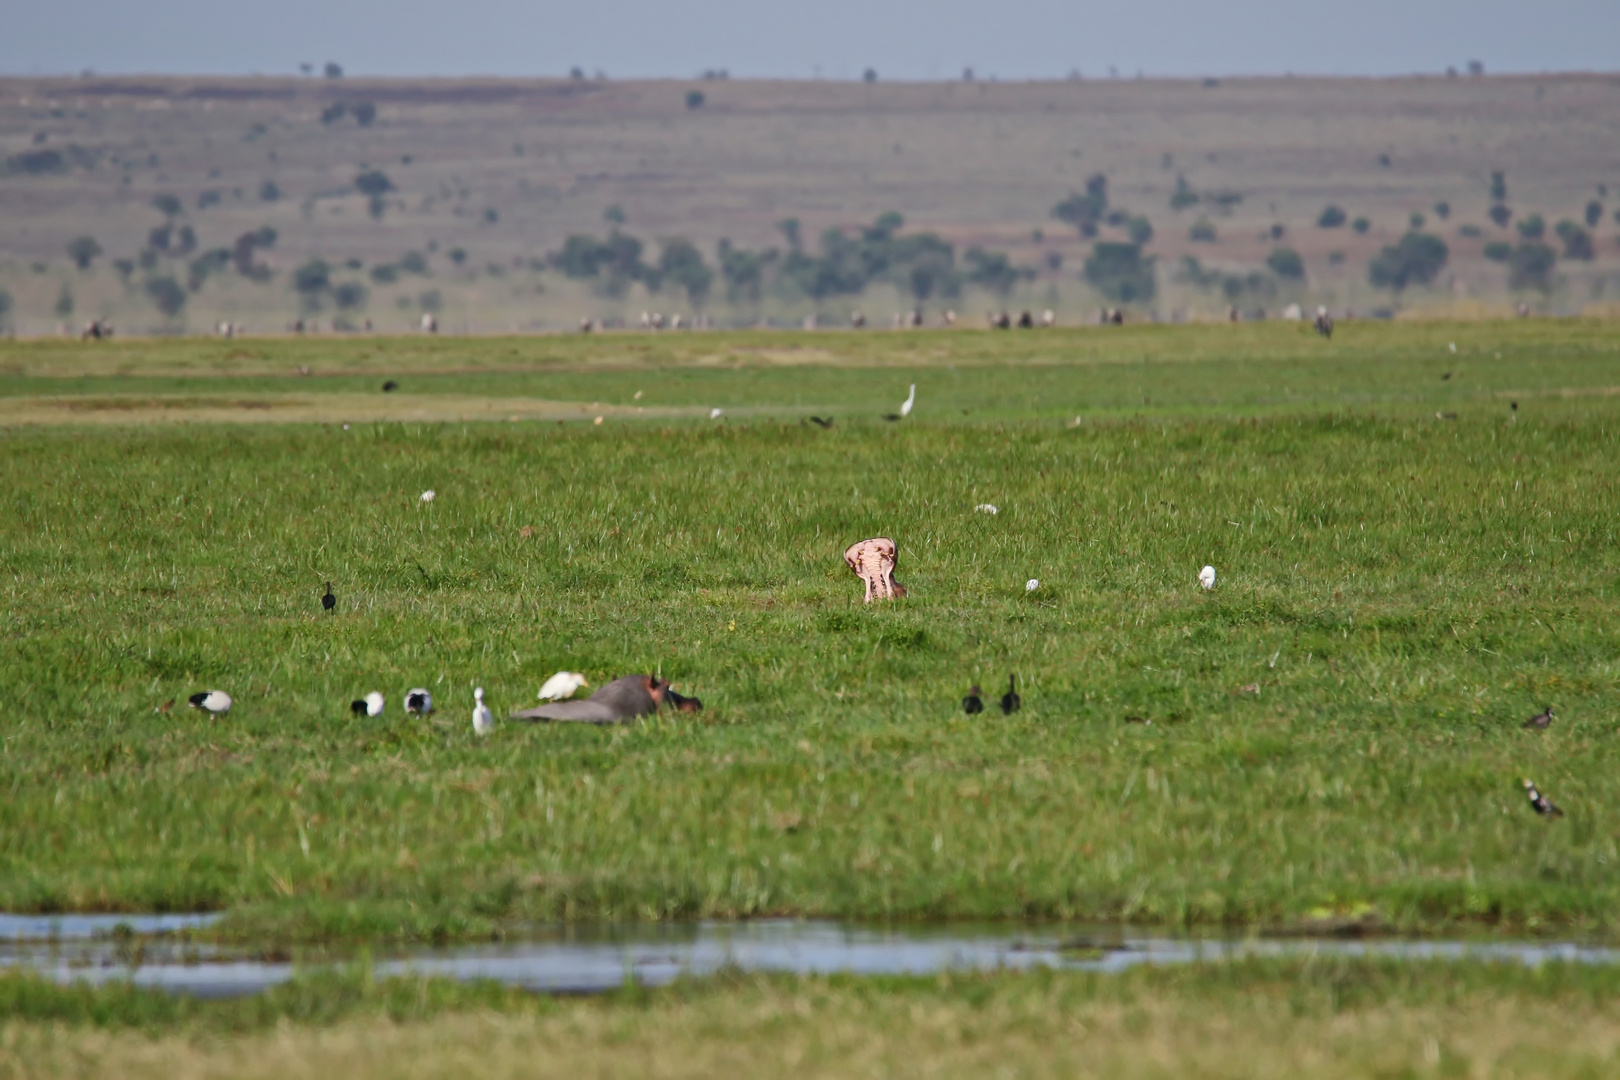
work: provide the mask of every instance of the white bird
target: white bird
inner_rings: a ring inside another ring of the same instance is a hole
[[[204,710],[215,715],[221,715],[229,711],[233,703],[231,696],[223,691],[212,690],[194,694],[188,699],[191,707]]]
[[[405,710],[407,714],[418,715],[427,715],[433,711],[432,698],[431,694],[426,688],[412,688],[405,695]]]
[[[1200,584],[1204,589],[1209,590],[1215,588],[1216,576],[1216,572],[1214,567],[1210,565],[1205,565],[1198,574],[1198,580]]]
[[[490,733],[494,726],[494,718],[492,712],[484,703],[483,697],[484,691],[480,686],[474,692],[476,704],[472,714],[474,732],[481,737]]]
[[[900,417],[908,417],[915,403],[915,384],[911,384],[909,393],[907,399],[900,405]]]
[[[1449,345],[1449,351],[1454,354],[1458,351],[1455,343],[1451,342]]]
[[[362,698],[351,702],[351,713],[356,716],[363,714],[370,717],[381,715],[385,706],[385,698],[380,692],[372,691]]]
[[[723,415],[723,409],[716,407],[711,410],[710,417],[711,420],[718,419]]]
[[[571,697],[581,687],[590,685],[582,674],[565,671],[559,671],[546,680],[538,692],[539,700],[556,701]]]
[[[1039,588],[1040,583],[1038,579],[1034,579],[1032,578],[1027,581],[1025,586],[1026,592],[1032,592]]]
[[[431,503],[436,498],[436,492],[432,489],[428,489],[421,494],[419,498],[420,502],[424,503]]]
[[[993,504],[979,504],[974,508],[976,512],[981,512],[995,515],[999,512],[998,507]]]

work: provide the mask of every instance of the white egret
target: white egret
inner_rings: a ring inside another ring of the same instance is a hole
[[[915,403],[915,392],[916,388],[915,384],[911,384],[909,393],[907,399],[900,405],[900,417],[908,417]]]
[[[436,492],[432,489],[427,489],[419,497],[420,502],[425,504],[430,503],[436,498]]]
[[[590,685],[582,674],[560,670],[545,681],[538,693],[539,700],[556,701],[571,697],[578,689]]]
[[[711,420],[719,419],[723,414],[723,409],[716,407],[711,410],[710,417]]]
[[[1027,580],[1025,586],[1026,592],[1032,592],[1038,589],[1040,584],[1039,580],[1034,578]]]
[[[476,734],[484,737],[494,729],[494,718],[490,709],[485,705],[483,697],[483,688],[479,687],[474,692],[476,704],[472,714],[473,727]]]
[[[1216,572],[1214,567],[1210,565],[1205,565],[1199,573],[1198,580],[1201,586],[1206,590],[1210,590],[1215,587],[1216,577]]]
[[[991,515],[995,515],[999,513],[997,505],[985,503],[975,506],[975,512],[987,513]]]

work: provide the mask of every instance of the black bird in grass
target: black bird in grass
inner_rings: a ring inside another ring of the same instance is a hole
[[[1547,817],[1564,817],[1564,811],[1541,793],[1530,779],[1526,778],[1522,782],[1531,806],[1539,815]]]
[[[1009,690],[1000,700],[1000,707],[1005,715],[1010,715],[1021,708],[1021,698],[1016,691],[1016,674],[1009,674]]]
[[[962,699],[962,706],[966,714],[971,715],[982,713],[984,707],[981,688],[976,684],[971,687],[968,695]]]
[[[833,427],[834,422],[834,418],[824,418],[812,415],[808,419],[823,429]]]
[[[327,582],[325,592],[321,599],[322,605],[325,610],[330,611],[334,609],[336,605],[336,598],[332,591],[330,582]]]
[[[1544,711],[1526,720],[1522,726],[1527,729],[1547,729],[1555,718],[1553,707],[1549,705]]]
[[[1448,371],[1443,373],[1441,377],[1442,381],[1449,381],[1452,377],[1452,372]]]
[[[384,382],[381,389],[385,392],[391,392],[397,389],[399,384],[394,380],[391,379]]]

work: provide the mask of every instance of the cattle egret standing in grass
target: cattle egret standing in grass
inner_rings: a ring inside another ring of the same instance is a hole
[[[909,393],[907,399],[900,405],[900,417],[907,417],[912,410],[915,402],[915,384],[911,384]]]
[[[474,732],[478,735],[483,737],[492,731],[494,724],[494,719],[491,710],[485,705],[483,697],[484,690],[480,687],[475,689],[475,706],[472,716]]]
[[[1039,579],[1031,579],[1027,580],[1025,587],[1027,592],[1032,592],[1039,588]]]
[[[1201,586],[1208,591],[1214,589],[1216,578],[1216,572],[1214,567],[1210,565],[1205,565],[1199,573],[1198,580]]]
[[[998,512],[998,508],[993,504],[978,504],[975,508],[975,512],[987,513],[995,516]]]
[[[711,410],[710,417],[711,420],[719,419],[723,414],[723,409],[716,407]]]
[[[433,711],[431,693],[426,688],[414,688],[407,691],[405,698],[405,710],[407,714],[416,715],[427,715]]]
[[[1457,348],[1455,343],[1451,342],[1449,345],[1449,351],[1453,354],[1457,352]]]
[[[379,715],[384,711],[385,703],[385,698],[380,692],[372,691],[363,698],[351,701],[351,713],[356,716],[363,715],[374,717]]]
[[[433,502],[436,496],[436,492],[432,489],[428,489],[421,494],[419,498],[421,503],[427,504]]]
[[[221,715],[229,711],[233,703],[231,696],[223,691],[212,690],[191,695],[188,700],[191,707],[204,710],[215,715]]]
[[[571,697],[579,688],[590,685],[582,674],[565,671],[559,671],[549,678],[541,687],[538,694],[539,699],[547,701],[556,701]]]

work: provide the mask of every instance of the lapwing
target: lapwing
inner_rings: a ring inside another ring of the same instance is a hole
[[[1521,727],[1528,729],[1547,729],[1555,718],[1553,706],[1548,705],[1544,711],[1533,716],[1526,720]]]
[[[215,715],[222,715],[228,712],[233,705],[233,701],[229,694],[215,689],[191,695],[188,700],[191,707],[203,710]]]
[[[1564,817],[1564,811],[1541,793],[1530,779],[1526,778],[1522,782],[1531,806],[1538,815],[1549,817]]]

